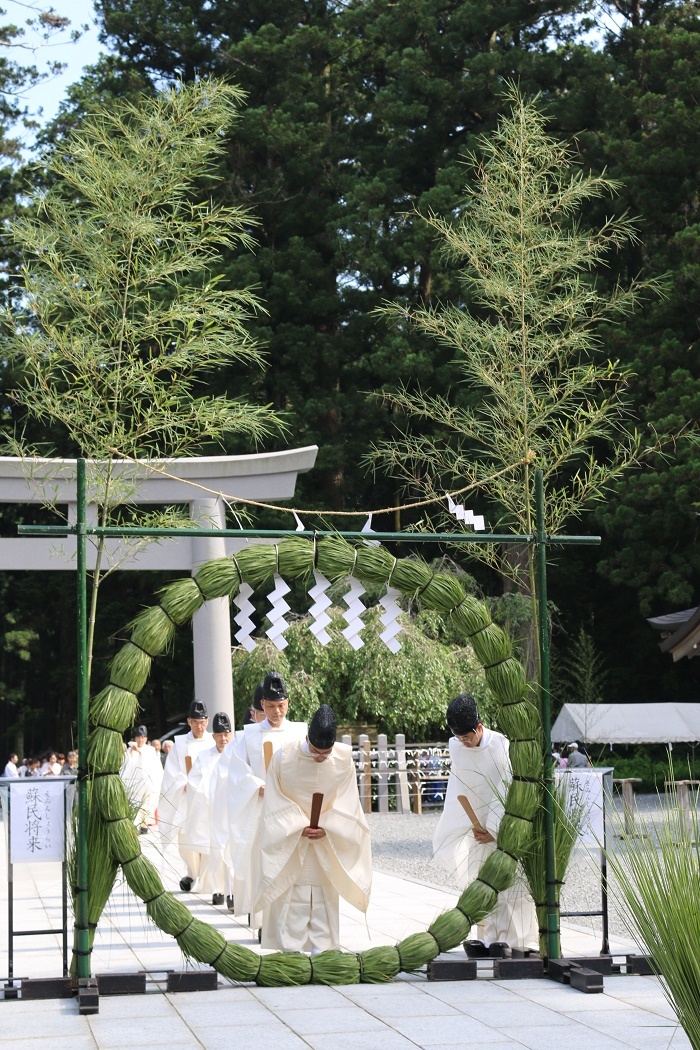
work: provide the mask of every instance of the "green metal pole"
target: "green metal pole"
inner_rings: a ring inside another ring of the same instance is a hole
[[[541,469],[535,472],[536,505],[536,540],[540,671],[541,677],[540,686],[544,757],[545,856],[546,876],[547,927],[547,958],[559,958],[561,954],[559,915],[555,866],[554,829],[554,785],[551,740],[551,713],[548,604],[547,595],[547,537],[545,528],[543,477]]]
[[[77,867],[75,903],[76,911],[75,920],[77,955],[77,974],[79,979],[90,977],[90,963],[88,917],[88,796],[87,763],[88,709],[87,658],[86,531],[86,460],[81,458],[77,460],[77,516],[76,520],[77,558],[77,677],[78,780]]]

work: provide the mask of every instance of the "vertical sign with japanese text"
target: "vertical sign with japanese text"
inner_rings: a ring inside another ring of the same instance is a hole
[[[595,848],[601,846],[604,840],[604,795],[605,791],[604,776],[612,773],[612,767],[603,767],[593,768],[589,767],[566,770],[555,770],[555,779],[564,783],[566,790],[566,806],[570,813],[580,815],[578,821],[580,828],[577,845]]]
[[[14,782],[10,786],[10,863],[33,861],[63,861],[65,857],[65,807],[64,796],[67,785],[64,780],[46,777]]]

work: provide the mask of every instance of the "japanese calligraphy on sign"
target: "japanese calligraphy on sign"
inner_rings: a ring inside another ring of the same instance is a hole
[[[64,794],[67,784],[58,779],[42,778],[13,783],[10,788],[10,862],[64,861],[65,853],[65,821]]]
[[[557,781],[563,780],[566,786],[566,804],[571,813],[581,812],[581,826],[577,846],[600,847],[604,840],[604,775],[612,773],[612,768],[604,768],[585,768],[566,770],[555,770],[555,777]]]

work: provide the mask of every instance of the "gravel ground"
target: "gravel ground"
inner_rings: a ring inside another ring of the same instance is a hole
[[[421,814],[367,814],[372,836],[373,862],[378,869],[454,890],[464,889],[449,874],[432,861],[432,837],[440,815],[440,810]],[[561,899],[562,912],[596,910],[601,908],[601,878],[597,859],[582,849],[575,851],[570,863]],[[640,795],[636,797],[638,820],[651,824],[661,812],[661,803],[657,795]],[[618,914],[615,904],[615,885],[612,879],[609,894],[609,935],[628,935],[628,929]],[[615,850],[621,849],[624,840],[614,833],[621,829],[621,801],[615,798],[617,813],[609,815],[607,828],[608,846]],[[600,931],[603,920],[599,917],[577,917],[569,920],[571,924]]]

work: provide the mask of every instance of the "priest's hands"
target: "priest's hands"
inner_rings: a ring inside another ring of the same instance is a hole
[[[489,832],[482,828],[473,827],[472,830],[474,837],[478,843],[490,843],[496,841],[494,837]]]
[[[314,840],[321,839],[326,836],[325,830],[321,828],[317,828],[305,827],[301,833],[303,837]]]
[[[264,797],[265,791],[265,785],[261,785],[263,786],[260,786],[258,792],[260,798]]]

